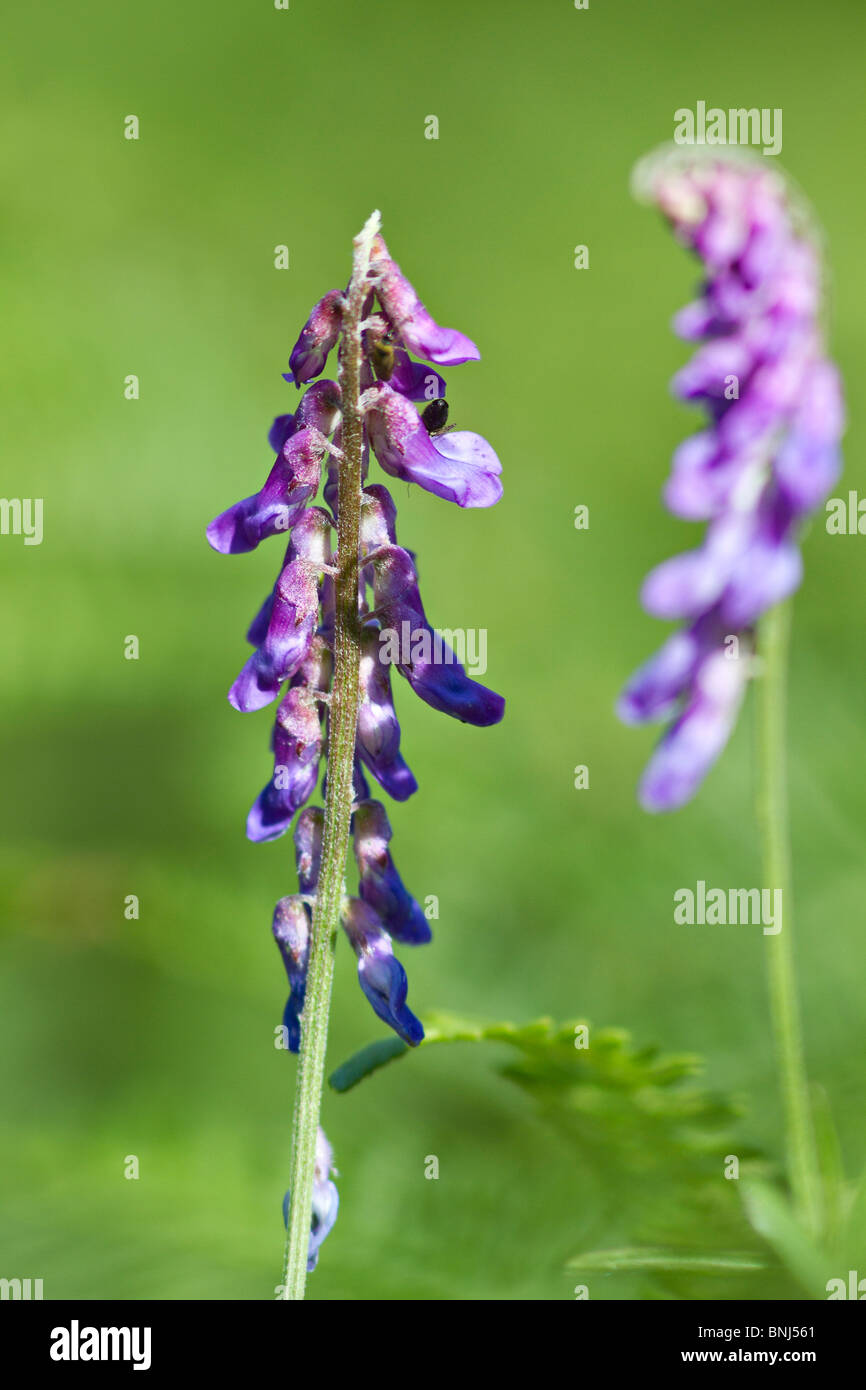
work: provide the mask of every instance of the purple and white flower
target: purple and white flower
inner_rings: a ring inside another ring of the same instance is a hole
[[[686,623],[632,678],[619,701],[619,714],[628,724],[672,718],[641,781],[640,801],[648,811],[674,810],[691,798],[727,743],[754,663],[753,627],[762,614],[797,590],[803,573],[799,537],[804,519],[824,498],[839,475],[844,409],[839,374],[827,357],[821,330],[822,272],[817,239],[782,178],[762,161],[714,153],[701,159],[694,150],[650,157],[636,172],[636,189],[667,216],[679,241],[698,255],[705,274],[698,299],[677,315],[673,323],[680,337],[702,344],[672,383],[676,396],[703,406],[708,425],[677,448],[664,499],[675,516],[709,523],[701,546],[657,565],[643,584],[642,604],[653,616]]]
[[[328,758],[332,709],[346,692],[334,689],[337,581],[353,558],[333,555],[334,531],[339,532],[339,468],[343,455],[344,314],[351,301],[334,289],[316,303],[291,352],[287,380],[304,389],[295,410],[275,416],[267,437],[276,458],[261,489],[219,514],[206,530],[210,546],[224,555],[250,552],[270,536],[284,535],[289,542],[273,588],[251,623],[246,637],[253,649],[228,693],[233,708],[249,713],[277,701],[272,740],[274,772],[249,811],[246,830],[252,842],[272,841],[293,827],[299,893],[279,899],[272,928],[288,976],[289,994],[283,1017],[289,1051],[302,1048],[308,968],[326,843],[326,810],[307,804],[316,791],[323,762],[322,794],[328,806]],[[371,799],[366,770],[394,800],[406,800],[418,787],[402,754],[388,661],[381,642],[385,623],[406,619],[424,635],[432,633],[421,601],[413,553],[397,546],[395,501],[382,483],[369,483],[362,489],[358,566],[359,700],[354,744],[352,828],[359,873],[359,896],[342,900],[341,920],[358,960],[358,979],[377,1016],[411,1047],[423,1040],[424,1028],[407,1006],[407,975],[393,953],[392,939],[415,945],[432,939],[424,912],[403,883],[390,852],[391,828],[383,804]],[[446,381],[430,363],[450,366],[479,358],[477,347],[461,333],[436,324],[378,236],[372,244],[367,283],[360,285],[364,322],[353,321],[363,349],[354,407],[362,416],[360,455],[362,482],[374,453],[385,472],[463,507],[488,508],[502,497],[501,465],[489,443],[469,431],[444,432]],[[448,647],[442,659],[412,658],[394,664],[429,705],[471,724],[486,725],[502,719],[503,698],[471,680]],[[319,1129],[308,1268],[314,1269],[321,1244],[336,1219],[338,1202],[329,1144]],[[340,343],[339,381],[320,376]],[[324,472],[323,507],[315,505]],[[423,412],[430,400],[438,403],[434,414]]]

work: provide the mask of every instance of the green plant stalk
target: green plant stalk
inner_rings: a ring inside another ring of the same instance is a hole
[[[761,622],[759,648],[764,668],[758,684],[758,717],[759,761],[758,811],[762,834],[765,887],[782,890],[782,930],[766,936],[770,1004],[785,1116],[788,1173],[796,1214],[812,1236],[819,1237],[822,1229],[822,1193],[804,1055],[793,948],[791,869],[786,761],[786,688],[792,605],[788,601],[771,609]]]
[[[375,211],[354,241],[353,273],[346,295],[340,351],[340,383],[342,395],[342,452],[338,483],[337,574],[335,582],[334,676],[329,719],[328,778],[320,871],[312,924],[304,1008],[302,1018],[289,1183],[291,1195],[287,1233],[282,1300],[302,1300],[305,1292],[317,1139],[325,1072],[329,1012],[353,798],[354,755],[359,696],[358,566],[362,475],[363,417],[360,409],[363,312],[369,289],[367,280],[371,243],[379,227],[379,214]]]

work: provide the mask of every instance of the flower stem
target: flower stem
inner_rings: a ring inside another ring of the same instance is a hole
[[[353,798],[355,740],[359,697],[358,568],[364,427],[360,404],[362,349],[361,324],[369,287],[367,280],[371,243],[380,226],[379,212],[374,212],[354,242],[352,277],[346,295],[340,356],[340,383],[342,395],[342,459],[338,478],[337,575],[335,583],[334,679],[329,714],[328,776],[320,872],[313,918],[301,1035],[289,1181],[290,1199],[282,1299],[303,1300],[305,1289],[318,1129],[324,1078],[331,990]]]
[[[766,936],[770,1002],[785,1114],[788,1174],[797,1215],[813,1236],[820,1234],[822,1222],[822,1196],[803,1047],[792,938],[792,903],[786,767],[786,688],[791,612],[790,602],[775,606],[763,619],[760,632],[763,672],[758,691],[759,780],[758,811],[762,831],[765,887],[781,890],[782,930]]]

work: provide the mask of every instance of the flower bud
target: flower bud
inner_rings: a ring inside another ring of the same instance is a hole
[[[335,345],[342,327],[342,315],[343,295],[339,290],[331,290],[315,305],[290,355],[289,364],[295,382],[299,385],[311,380],[322,372],[329,354]]]

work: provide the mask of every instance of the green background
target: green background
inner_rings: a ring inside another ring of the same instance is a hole
[[[479,731],[436,714],[397,684],[404,747],[421,790],[393,812],[395,860],[414,894],[440,898],[435,945],[409,955],[410,1005],[522,1021],[543,1014],[629,1028],[637,1041],[706,1054],[709,1082],[749,1098],[743,1137],[779,1154],[780,1125],[759,930],[675,927],[671,896],[678,886],[759,884],[751,701],[725,756],[688,809],[659,819],[640,812],[633,791],[655,734],[619,726],[612,706],[622,682],[665,633],[637,604],[643,573],[700,533],[663,512],[659,493],[674,445],[699,423],[666,389],[687,351],[669,332],[669,316],[691,296],[697,272],[654,214],[629,200],[628,176],[635,159],[672,135],[674,110],[697,103],[784,109],[783,165],[807,192],[826,230],[832,279],[831,342],[849,388],[845,487],[866,489],[857,385],[866,369],[862,185],[864,12],[860,3],[601,3],[334,3],[106,3],[47,4],[9,16],[2,60],[5,334],[3,495],[44,497],[44,544],[0,539],[2,630],[3,1179],[0,1275],[44,1277],[46,1298],[271,1298],[279,1276],[294,1064],[271,1043],[286,992],[269,925],[273,901],[295,885],[289,842],[249,845],[243,818],[269,772],[269,714],[237,716],[224,694],[245,656],[244,628],[270,585],[278,552],[225,559],[205,545],[206,521],[265,477],[268,423],[294,399],[279,374],[312,301],[347,278],[351,238],[376,205],[391,249],[438,319],[479,342],[483,361],[447,373],[453,421],[487,435],[502,458],[505,498],[492,512],[463,512],[415,489],[396,488],[400,540],[419,552],[426,605],[434,625],[488,629],[488,682],[508,698],[505,723]],[[615,1201],[495,1069],[506,1054],[490,1044],[423,1050],[345,1096],[325,1095],[325,1120],[340,1171],[341,1212],[309,1291],[321,1299],[571,1299],[564,1259],[579,1249],[624,1243]],[[864,743],[861,615],[865,540],[827,535],[820,519],[805,541],[806,580],[796,604],[790,741],[798,953],[811,1075],[829,1091],[851,1172],[866,1160],[863,1060]],[[353,958],[341,942],[329,1058],[334,1063],[383,1032],[357,988]],[[770,1296],[760,1276],[722,1289],[697,1280],[687,1294]],[[642,1296],[628,1277],[595,1281],[592,1298]],[[274,270],[273,247],[290,246],[290,270]],[[575,764],[589,765],[590,789],[572,788]],[[424,1181],[425,1155],[439,1156],[440,1181]],[[128,893],[140,895],[140,921],[123,919]],[[575,244],[589,245],[590,269],[573,269]],[[589,531],[573,529],[576,504],[590,506]],[[140,637],[140,660],[123,659],[125,635]],[[123,399],[128,373],[140,376],[140,400]],[[123,139],[123,117],[135,113],[141,139]],[[439,116],[439,141],[423,138],[426,115]],[[140,1180],[122,1176],[128,1154],[139,1156]]]

